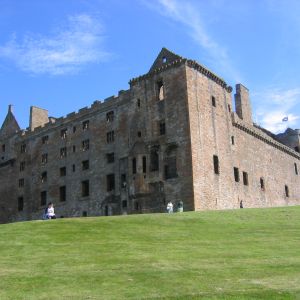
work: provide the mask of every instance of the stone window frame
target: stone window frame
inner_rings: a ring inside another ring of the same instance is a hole
[[[235,182],[240,182],[239,168],[237,167],[233,167],[234,175]]]
[[[81,162],[82,170],[84,171],[89,169],[90,167],[89,160],[85,160]]]
[[[27,151],[27,147],[26,143],[22,143],[20,147],[20,153],[26,153]]]
[[[24,210],[24,197],[23,196],[19,196],[18,199],[18,204],[17,202],[18,208],[18,210],[19,212]]]
[[[42,140],[42,144],[48,144],[49,140],[49,136],[48,135],[44,135],[46,136],[43,136],[41,140]]]
[[[243,179],[243,183],[245,186],[249,186],[249,177],[247,172],[243,171],[242,173]]]
[[[89,130],[90,123],[89,120],[86,120],[82,122],[82,130],[84,131]]]
[[[81,196],[84,197],[89,197],[90,193],[90,189],[89,180],[85,180],[81,181]]]
[[[60,158],[64,158],[67,157],[67,147],[64,147],[60,148]]]
[[[106,177],[106,188],[107,192],[110,192],[115,190],[115,174],[113,173],[109,173],[111,174],[107,174]]]
[[[288,185],[285,185],[285,197],[288,198],[289,196],[289,189]]]
[[[106,157],[107,163],[114,163],[115,161],[115,153],[113,152],[109,152],[111,153],[106,153]]]
[[[211,98],[211,103],[213,107],[214,107],[218,106],[216,104],[216,97],[212,95]]]
[[[67,199],[67,192],[66,185],[62,185],[64,186],[60,186],[59,189],[59,201],[61,202],[65,202]]]
[[[43,165],[44,164],[48,163],[48,153],[43,153],[41,157],[41,161]]]
[[[213,155],[213,161],[214,173],[215,175],[219,175],[220,174],[219,159],[217,155]]]
[[[67,175],[67,171],[66,166],[62,166],[64,167],[60,167],[59,173],[60,175],[60,177],[65,177]]]
[[[26,162],[25,161],[21,161],[20,163],[20,167],[19,168],[20,172],[23,172],[25,170],[26,166]]]
[[[83,140],[82,143],[82,151],[88,151],[90,147],[89,146],[89,139],[85,139],[87,140]]]
[[[24,178],[20,178],[18,182],[18,184],[19,188],[23,188],[25,184],[25,179]]]
[[[43,183],[47,182],[47,171],[45,171],[41,173],[41,177],[39,178],[41,178],[41,182]]]
[[[40,192],[40,204],[41,206],[45,206],[47,203],[47,192],[48,191],[44,190]]]
[[[67,137],[67,130],[68,132],[67,128],[65,128],[60,131],[60,135],[61,139],[66,139]]]
[[[113,110],[106,113],[106,119],[107,123],[110,123],[114,121],[114,111]]]
[[[115,140],[114,130],[113,130],[111,131],[110,131],[106,133],[107,137],[106,139],[108,144],[113,143]]]

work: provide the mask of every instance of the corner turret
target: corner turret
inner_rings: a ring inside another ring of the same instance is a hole
[[[249,91],[246,87],[241,84],[237,84],[236,87],[235,101],[236,111],[237,115],[245,122],[252,125],[253,123],[252,116],[252,112],[251,105],[249,97]]]

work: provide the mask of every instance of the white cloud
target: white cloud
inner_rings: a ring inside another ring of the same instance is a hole
[[[236,81],[240,81],[241,77],[239,73],[234,68],[228,56],[226,48],[217,43],[217,41],[210,36],[205,28],[205,26],[196,6],[191,3],[187,1],[169,0],[156,0],[154,4],[151,0],[151,2],[148,0],[144,0],[143,2],[153,9],[157,11],[162,15],[172,20],[180,23],[187,27],[188,32],[197,44],[208,53],[208,54],[217,68],[232,77]]]
[[[33,34],[26,34],[21,41],[17,40],[16,36],[13,36],[10,41],[0,47],[0,57],[6,58],[11,60],[22,70],[34,74],[44,74],[57,75],[76,72],[84,65],[91,63],[96,63],[107,59],[109,55],[102,49],[103,35],[103,30],[99,21],[86,14],[68,16],[67,23],[64,27],[57,28],[52,35],[44,36]]]
[[[295,88],[286,90],[272,89],[274,90],[269,89],[265,91],[253,94],[253,98],[255,99],[255,102],[259,104],[259,108],[256,111],[256,121],[263,127],[269,130],[274,133],[278,133],[284,131],[289,127],[293,127],[297,126],[300,118],[295,112],[296,105],[300,102],[300,88]],[[288,121],[283,123],[282,119],[288,116]]]

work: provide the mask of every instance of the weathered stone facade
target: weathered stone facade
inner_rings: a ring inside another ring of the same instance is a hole
[[[117,97],[111,97],[101,102],[96,100],[92,105],[59,119],[49,118],[46,110],[35,107],[31,108],[29,129],[25,130],[20,129],[10,108],[0,132],[1,157],[0,166],[0,222],[39,219],[48,202],[54,202],[56,213],[59,217],[110,215],[133,213],[163,212],[169,200],[175,205],[182,199],[186,210],[238,208],[242,199],[244,207],[263,207],[300,204],[300,177],[298,173],[299,159],[299,135],[291,141],[287,133],[284,137],[278,137],[253,124],[248,90],[240,84],[235,88],[236,113],[232,111],[232,89],[220,78],[196,62],[183,58],[163,48],[148,73],[130,81],[130,90],[120,91]]]

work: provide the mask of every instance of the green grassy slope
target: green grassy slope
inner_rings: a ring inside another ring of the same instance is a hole
[[[300,207],[266,209],[247,209],[230,211],[196,212],[169,215],[161,214],[90,218],[66,219],[28,222],[0,225],[0,299],[185,299],[300,299]]]

